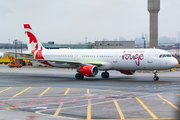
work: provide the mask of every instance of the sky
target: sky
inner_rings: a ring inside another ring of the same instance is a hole
[[[89,42],[100,41],[104,38],[108,40],[119,39],[121,36],[128,40],[132,40],[138,37],[142,37],[142,33],[149,34],[149,13],[147,9],[147,0],[0,0],[0,43],[9,43],[16,39],[22,41],[26,44],[26,38],[24,32],[23,24],[30,24],[40,42],[53,41],[58,44],[74,44],[80,42],[85,42],[85,36],[87,36],[87,41]],[[159,36],[177,37],[177,32],[180,31],[180,0],[161,0],[161,6],[159,14]]]

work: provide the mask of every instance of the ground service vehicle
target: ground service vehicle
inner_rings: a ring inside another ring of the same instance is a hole
[[[14,57],[13,57],[8,53],[7,52],[5,56],[0,56],[0,64],[6,64],[14,62]]]
[[[11,68],[18,67],[16,68],[21,68],[23,66],[20,64],[12,63],[7,65]]]

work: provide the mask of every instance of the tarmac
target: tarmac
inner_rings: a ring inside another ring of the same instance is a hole
[[[64,69],[48,67],[35,67],[27,66],[20,68],[10,68],[7,66],[0,66],[0,120],[47,120],[51,119],[56,120],[56,119],[67,120],[75,119],[79,120],[118,120],[122,119],[127,120],[136,120],[165,119],[171,120],[172,119],[178,119],[177,116],[180,110],[179,104],[180,98],[180,76],[179,71],[157,73],[160,78],[158,82],[153,82],[153,73],[137,73],[131,76],[124,75],[117,71],[109,71],[111,77],[107,79],[102,79],[99,73],[96,77],[90,78],[86,77],[82,80],[76,80],[75,77],[76,69]]]

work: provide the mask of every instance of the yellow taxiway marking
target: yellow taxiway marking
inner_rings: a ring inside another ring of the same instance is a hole
[[[45,91],[40,94],[39,96],[41,96],[47,92],[51,87],[48,87]]]
[[[87,94],[90,94],[90,90],[88,88],[87,90]]]
[[[87,113],[87,120],[91,120],[91,100],[88,100]]]
[[[58,116],[59,113],[63,104],[64,103],[60,103],[60,104],[54,115],[54,116]]]
[[[162,99],[173,107],[178,110],[180,110],[180,109],[173,104],[167,100],[163,98],[163,97],[158,94],[156,95],[158,96]]]
[[[0,92],[1,93],[13,87],[8,87],[10,88],[7,88],[1,91]]]
[[[119,114],[121,119],[125,119],[123,114],[116,100],[114,98],[113,100]]]
[[[109,100],[107,101],[99,102],[91,104],[92,105],[98,105],[108,103],[112,103],[113,101],[114,100]],[[83,105],[75,106],[62,108],[60,108],[65,110],[66,109],[78,108],[87,106],[87,104]],[[141,96],[141,98],[153,96],[156,96],[158,94],[151,94],[153,95],[149,95]],[[133,98],[125,98],[123,99],[119,99],[116,101],[120,101],[129,100]],[[40,110],[41,112],[46,111],[52,111],[57,109],[49,109],[47,110]],[[151,117],[151,119],[152,119],[152,118]]]
[[[14,97],[15,97],[21,94],[27,90],[31,88],[32,87],[29,87],[27,88],[13,96]]]
[[[124,119],[127,120],[154,120],[151,118],[133,118],[131,119]],[[90,119],[93,120],[122,120],[120,119]],[[176,118],[159,118],[159,120],[165,120],[165,119],[169,120],[174,119],[178,119]]]
[[[147,111],[153,118],[154,119],[159,119],[150,111],[152,110],[149,110],[147,106],[138,98],[136,98],[139,102]]]
[[[68,91],[69,93],[70,88],[68,88],[64,94],[65,95],[67,95]]]
[[[160,86],[164,84],[158,84]]]

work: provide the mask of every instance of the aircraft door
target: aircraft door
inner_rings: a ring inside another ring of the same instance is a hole
[[[149,52],[148,54],[147,63],[153,63],[153,57],[154,53],[153,52]]]
[[[74,60],[77,61],[78,61],[78,53],[76,53],[74,57]]]
[[[115,53],[113,56],[113,63],[118,63],[118,53]]]

